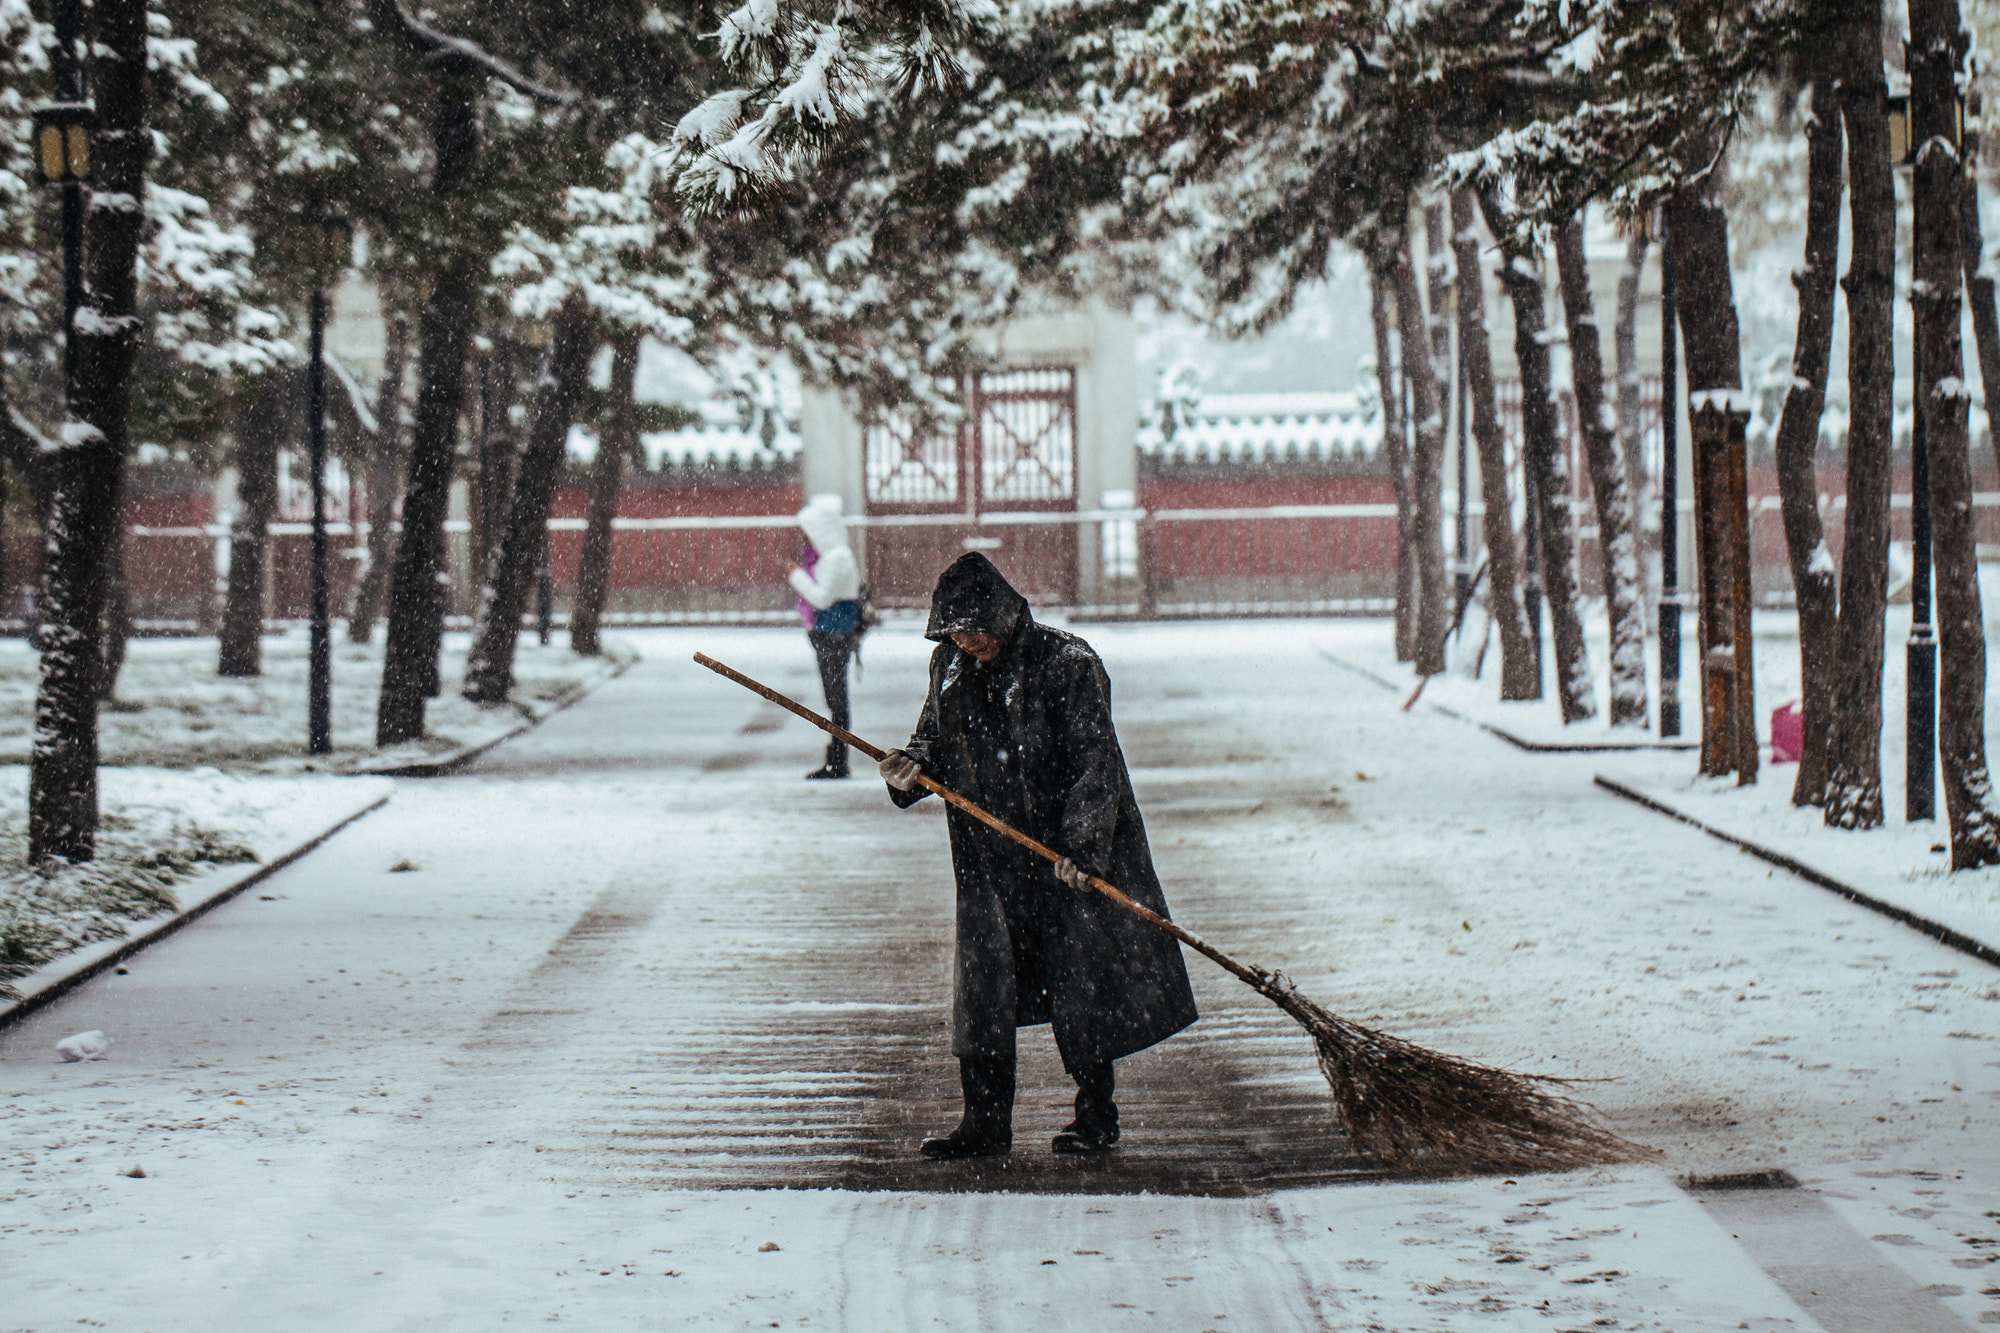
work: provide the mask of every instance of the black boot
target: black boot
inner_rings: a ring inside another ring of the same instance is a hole
[[[1058,1154],[1086,1154],[1106,1151],[1118,1142],[1120,1135],[1118,1112],[1113,1096],[1115,1089],[1115,1077],[1112,1061],[1103,1061],[1072,1072],[1079,1089],[1075,1101],[1075,1120],[1054,1138],[1052,1148]]]
[[[919,1145],[921,1154],[935,1160],[956,1160],[1007,1155],[1011,1150],[1011,1118],[1015,1089],[1015,1069],[1011,1059],[961,1059],[961,1080],[965,1109],[961,1124],[947,1136],[927,1138]]]
[[[809,780],[845,779],[850,777],[848,746],[838,740],[829,743],[825,761],[820,768],[806,775]]]

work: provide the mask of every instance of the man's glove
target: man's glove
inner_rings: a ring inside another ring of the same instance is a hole
[[[1069,858],[1065,857],[1055,864],[1054,870],[1055,876],[1063,883],[1080,892],[1089,892],[1091,887],[1088,882],[1088,873]]]
[[[886,783],[895,790],[907,792],[915,788],[921,770],[917,762],[900,748],[886,753],[878,765],[878,770]]]

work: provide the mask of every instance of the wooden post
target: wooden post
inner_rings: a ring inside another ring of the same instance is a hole
[[[1751,624],[1750,546],[1747,494],[1746,435],[1748,413],[1729,405],[1727,393],[1695,395],[1691,414],[1698,593],[1698,627],[1702,672],[1702,729],[1700,772],[1711,777],[1734,772],[1742,784],[1755,782],[1758,762]]]

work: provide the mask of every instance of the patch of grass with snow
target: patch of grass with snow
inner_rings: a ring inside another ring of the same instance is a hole
[[[546,646],[524,633],[517,653],[513,697],[508,703],[487,708],[459,696],[469,634],[447,633],[442,658],[445,690],[426,708],[426,735],[394,750],[378,750],[374,743],[384,635],[363,646],[336,640],[332,668],[332,755],[306,755],[307,635],[295,628],[270,632],[262,641],[262,675],[227,679],[215,674],[217,647],[214,637],[134,640],[114,698],[100,714],[101,753],[104,764],[187,769],[212,765],[233,771],[275,774],[358,771],[379,765],[427,760],[492,740],[526,720],[545,716],[581,691],[635,662],[637,654],[625,643],[609,639],[603,657],[578,657],[561,636]],[[0,764],[26,763],[32,746],[37,660],[25,641],[0,639]]]
[[[124,936],[133,922],[176,911],[175,884],[221,865],[257,861],[255,852],[188,818],[147,806],[125,814],[107,811],[101,820],[95,861],[75,863],[57,860],[35,868],[26,865],[27,823],[25,810],[12,803],[0,809],[0,932],[0,998],[19,998],[13,982],[71,951],[97,941]]]

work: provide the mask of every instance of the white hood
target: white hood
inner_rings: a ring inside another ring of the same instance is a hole
[[[815,497],[797,514],[797,523],[822,557],[836,550],[848,548],[847,534],[839,497],[824,495]]]
[[[814,571],[809,575],[802,569],[794,569],[790,576],[790,584],[811,606],[823,610],[835,602],[858,597],[862,581],[858,563],[849,546],[840,498],[836,495],[820,495],[815,497],[797,514],[796,521],[818,553]]]

